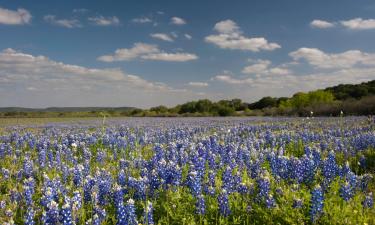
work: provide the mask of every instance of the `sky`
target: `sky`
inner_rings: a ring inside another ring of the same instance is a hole
[[[359,83],[375,79],[375,2],[371,0],[316,0],[312,1],[290,0],[214,0],[207,1],[197,0],[184,1],[159,0],[96,1],[92,0],[35,0],[31,1],[9,0],[0,0],[0,107],[101,106],[131,106],[143,108],[160,105],[172,106],[192,100],[205,99],[215,100],[239,98],[247,102],[253,102],[265,96],[282,97],[301,91],[305,92],[342,83]]]

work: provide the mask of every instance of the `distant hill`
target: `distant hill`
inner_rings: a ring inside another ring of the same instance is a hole
[[[38,108],[33,108],[13,107],[2,107],[4,108],[0,108],[0,112],[47,112],[45,113],[52,112],[83,112],[102,111],[127,111],[132,110],[137,108],[133,107],[58,107]]]
[[[375,80],[358,84],[342,84],[327,88],[308,92],[307,93],[301,92],[296,93],[290,97],[274,97],[266,96],[255,102],[251,103],[244,102],[240,99],[222,100],[215,102],[205,99],[187,102],[170,108],[162,105],[143,110],[132,107],[66,107],[32,108],[8,107],[0,108],[0,117],[99,117],[103,115],[102,112],[112,117],[121,116],[135,116],[142,117],[146,116],[165,117],[190,116],[276,116],[280,115],[285,116],[310,116],[311,112],[317,116],[335,116],[340,115],[342,110],[347,115],[368,115],[375,114]]]

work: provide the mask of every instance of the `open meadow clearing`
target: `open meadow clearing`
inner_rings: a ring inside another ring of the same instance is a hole
[[[375,211],[373,203],[375,156],[375,137],[374,124],[369,123],[365,117],[337,118],[120,118],[103,121],[99,119],[2,119],[0,134],[0,223],[5,224],[205,224],[375,224]]]

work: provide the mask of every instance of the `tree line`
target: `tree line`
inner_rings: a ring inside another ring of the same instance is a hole
[[[255,102],[251,103],[244,102],[240,99],[222,100],[216,102],[206,99],[188,102],[172,107],[167,107],[162,105],[146,109],[131,108],[102,110],[92,110],[76,112],[71,112],[67,111],[61,112],[29,112],[13,111],[0,113],[1,117],[94,117],[101,116],[104,112],[109,116],[136,116],[140,117],[147,116],[171,117],[182,116],[310,116],[312,111],[315,116],[338,116],[342,111],[347,115],[367,115],[374,114],[375,110],[375,80],[359,84],[341,84],[336,86],[309,92],[299,92],[290,97],[274,97],[266,96]]]

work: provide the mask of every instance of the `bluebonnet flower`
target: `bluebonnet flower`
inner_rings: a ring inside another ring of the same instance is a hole
[[[358,186],[360,189],[360,190],[364,192],[367,191],[369,182],[373,179],[373,176],[370,174],[364,174],[358,178],[359,182],[358,180]]]
[[[75,166],[73,172],[73,179],[74,185],[78,187],[79,186],[81,185],[83,178],[82,174],[83,166],[79,164],[80,165]]]
[[[28,207],[25,214],[24,223],[26,225],[33,225],[35,224],[34,219],[35,213],[32,207]]]
[[[61,217],[60,220],[61,224],[66,225],[73,225],[74,223],[72,217],[72,211],[70,199],[66,197],[64,205],[63,205],[60,213]]]
[[[59,218],[59,213],[58,204],[54,201],[53,200],[49,202],[47,206],[46,211],[43,212],[42,219],[42,223],[46,225],[49,224],[58,224]]]
[[[197,171],[191,171],[188,176],[187,180],[188,186],[190,190],[192,195],[196,197],[196,196],[200,195],[202,190],[201,183],[201,179]]]
[[[324,200],[323,191],[320,185],[318,185],[312,190],[311,195],[311,202],[310,213],[311,219],[312,221],[316,221],[320,216],[323,212]]]
[[[5,212],[5,215],[10,218],[13,217],[13,211],[9,209],[8,208]]]
[[[123,201],[123,194],[122,190],[120,186],[116,185],[115,188],[114,195],[114,199],[116,210],[116,212],[117,224],[120,225],[126,224],[127,220],[127,214]]]
[[[83,188],[84,194],[83,192],[84,196],[84,201],[86,202],[90,202],[92,199],[91,194],[92,196],[92,190],[95,184],[95,180],[90,176],[88,176],[85,180]]]
[[[267,208],[272,208],[276,206],[276,203],[274,197],[270,194],[266,197],[265,202]]]
[[[12,202],[17,203],[21,201],[22,197],[21,193],[17,190],[14,188],[13,188],[10,193],[10,199]]]
[[[205,212],[206,209],[204,195],[201,194],[197,196],[196,201],[196,212],[198,215],[202,215],[206,213]]]
[[[260,200],[266,198],[270,194],[271,186],[269,177],[266,175],[262,175],[261,177],[257,179],[258,189],[258,196],[257,194],[258,200]]]
[[[111,176],[104,171],[103,170],[103,174],[101,174],[98,178],[98,201],[99,205],[104,206],[106,203],[106,199],[110,192],[112,183]]]
[[[151,202],[149,201],[148,201],[144,211],[144,225],[152,225],[154,224],[153,215],[153,206]]]
[[[229,194],[233,192],[234,186],[234,182],[232,172],[232,168],[230,166],[226,166],[226,167],[222,175],[222,188],[226,190],[228,193]]]
[[[10,171],[8,169],[4,168],[1,169],[3,170],[1,170],[3,178],[6,180],[10,178]]]
[[[359,161],[359,163],[360,167],[364,169],[365,167],[366,169],[366,159],[364,155],[361,155]]]
[[[78,211],[82,206],[82,197],[80,192],[78,191],[74,191],[73,194],[73,196],[71,200],[72,204],[72,207],[74,211]]]
[[[229,203],[229,199],[227,191],[224,189],[222,189],[222,190],[218,197],[218,201],[220,214],[224,216],[225,217],[229,216],[231,213]]]
[[[29,208],[30,207],[33,205],[33,198],[32,200],[33,193],[33,189],[32,191],[31,187],[25,186],[24,189],[24,193],[26,204]]]
[[[154,168],[151,172],[150,179],[150,184],[149,186],[151,194],[153,194],[155,190],[156,190],[160,187],[161,183],[161,182],[158,175],[157,171]]]
[[[363,207],[366,208],[373,208],[374,204],[374,201],[372,192],[371,192],[367,195],[366,195],[365,199],[362,204],[363,204]]]
[[[130,225],[138,225],[138,223],[135,212],[134,200],[133,199],[129,199],[127,202],[126,208],[127,214],[127,224]]]
[[[93,224],[101,224],[105,219],[107,215],[107,213],[105,209],[100,207],[101,206],[95,205],[94,209]]]
[[[0,209],[4,209],[6,206],[6,202],[3,200],[1,200],[0,203]]]
[[[126,175],[123,169],[121,170],[119,171],[121,172],[119,172],[117,180],[118,184],[122,186],[122,187],[126,185]]]
[[[302,200],[298,198],[294,198],[293,200],[293,204],[292,207],[294,208],[298,208],[296,209],[301,208],[302,208],[303,204],[303,201]]]
[[[339,192],[340,190],[340,197],[342,197],[345,201],[349,201],[353,196],[354,195],[353,191],[353,187],[351,186],[349,182],[344,182],[346,183],[341,186]]]
[[[33,174],[33,161],[31,160],[27,157],[28,158],[25,158],[23,165],[23,171],[26,178],[28,178],[32,176]]]
[[[242,183],[239,184],[237,190],[240,194],[247,194],[249,193],[249,189],[247,185],[246,184],[242,182]]]

